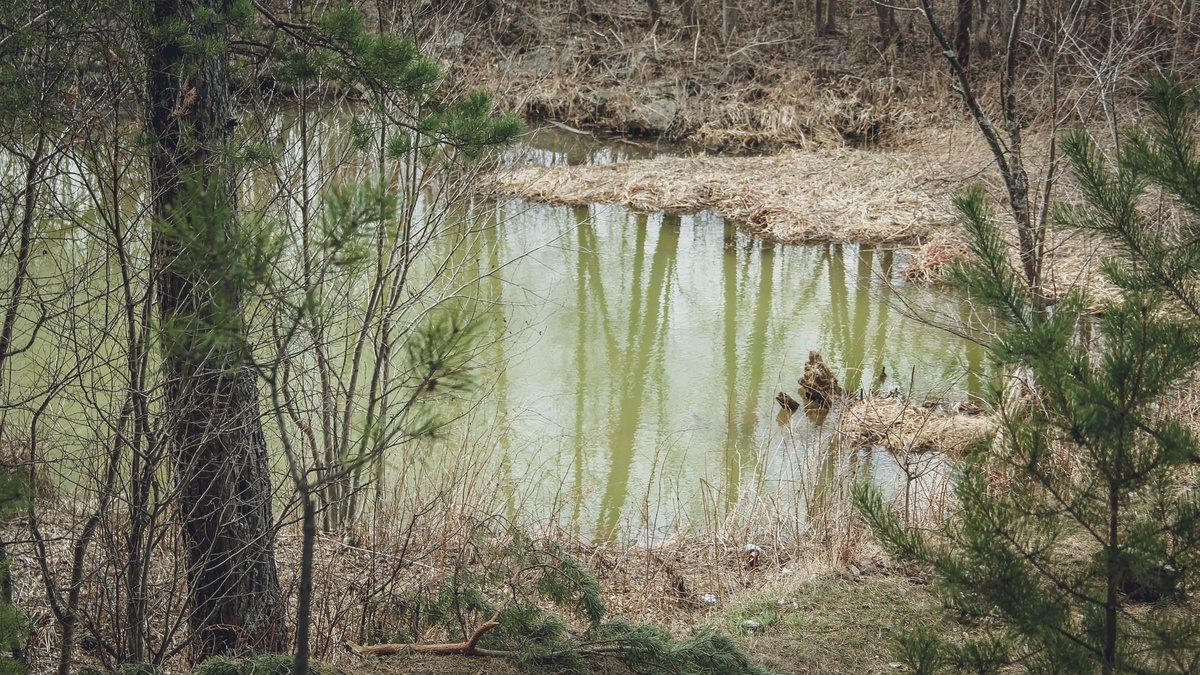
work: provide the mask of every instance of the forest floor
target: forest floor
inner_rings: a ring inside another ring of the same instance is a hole
[[[584,543],[568,534],[548,533],[591,571],[599,582],[607,619],[659,626],[681,640],[705,628],[729,634],[752,662],[780,675],[813,675],[829,673],[884,673],[897,671],[892,636],[898,631],[923,625],[953,636],[970,629],[953,620],[929,591],[929,579],[921,571],[894,567],[881,557],[859,526],[837,516],[805,526],[806,537],[781,535],[773,542],[765,529],[720,528],[717,532],[682,534],[656,545]],[[508,561],[489,558],[463,505],[445,504],[446,517],[417,525],[417,518],[382,527],[380,539],[349,544],[338,538],[320,536],[316,542],[313,644],[317,672],[329,675],[502,674],[559,672],[547,666],[524,669],[506,658],[402,653],[385,657],[359,657],[345,648],[346,641],[387,642],[383,639],[364,639],[363,632],[390,635],[406,626],[421,594],[432,596],[449,577],[479,566],[508,565]],[[56,658],[54,618],[46,603],[33,557],[23,541],[14,553],[14,597],[35,629],[35,637],[27,646],[32,672],[50,672]],[[48,541],[50,570],[71,565],[70,531],[87,506],[65,500],[43,505],[40,526]],[[296,587],[301,539],[297,527],[285,527],[276,542],[280,580],[285,590]],[[81,588],[84,606],[112,592],[112,581],[105,582],[111,560],[101,545],[89,553],[87,580]],[[180,591],[177,569],[164,554],[151,572],[157,593],[154,608]],[[110,668],[94,645],[76,651],[75,672]],[[589,660],[593,673],[614,674],[631,672],[616,660]],[[434,628],[416,636],[419,643],[456,641],[456,637]],[[751,566],[741,550],[747,540],[762,543],[763,555]],[[462,556],[469,550],[479,553],[470,561]]]
[[[900,671],[890,639],[898,629],[920,627],[941,628],[947,635],[963,629],[947,617],[921,580],[883,573],[855,575],[848,572],[843,574],[825,573],[805,578],[777,580],[755,591],[745,593],[720,609],[685,615],[697,625],[713,625],[734,635],[739,647],[756,664],[780,675],[880,674]],[[331,667],[334,672],[349,675],[514,675],[531,672],[506,661],[483,657],[410,655],[384,658],[368,658],[357,664]],[[618,675],[632,672],[616,661],[595,660],[589,664],[594,673]],[[760,626],[752,631],[742,626],[752,621]],[[555,672],[551,669],[534,672]]]

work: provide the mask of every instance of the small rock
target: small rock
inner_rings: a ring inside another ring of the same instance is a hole
[[[887,664],[889,665],[888,666],[893,669],[902,669],[904,668],[904,664],[897,662],[891,662]]]
[[[582,47],[587,43],[578,39],[569,39],[565,44],[558,58],[558,67],[561,72],[570,73],[575,71],[580,66]]]
[[[667,131],[674,121],[678,110],[677,103],[672,99],[662,98],[637,107],[631,114],[629,124],[631,130],[646,133],[662,133]]]
[[[746,620],[741,623],[743,628],[749,631],[755,631],[761,629],[761,623],[753,620]]]
[[[717,604],[718,600],[717,596],[713,594],[704,594],[700,597],[702,602],[707,605],[713,605]]]

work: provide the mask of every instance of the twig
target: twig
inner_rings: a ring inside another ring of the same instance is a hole
[[[591,135],[590,132],[579,129],[557,121],[551,119],[546,121],[550,124],[556,127],[572,133],[583,135]]]
[[[500,625],[498,621],[499,611],[492,618],[479,626],[465,642],[433,644],[397,643],[363,646],[347,640],[345,644],[349,650],[361,656],[371,655],[376,656],[387,656],[405,652],[434,654],[489,655],[491,650],[479,650],[476,646],[484,634]]]
[[[3,45],[7,40],[20,31],[31,27],[40,21],[54,10],[49,9],[44,11],[36,17],[31,20],[19,29],[15,30],[7,26],[2,27],[10,32],[0,40],[0,45]]]

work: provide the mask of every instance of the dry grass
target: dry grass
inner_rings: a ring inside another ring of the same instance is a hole
[[[616,203],[638,211],[694,212],[710,208],[761,236],[782,242],[842,241],[884,243],[916,243],[949,230],[954,220],[948,209],[951,175],[927,158],[907,153],[880,153],[843,148],[830,150],[790,151],[767,157],[698,157],[639,160],[603,166],[519,167],[498,174],[484,191],[494,197],[513,197],[554,204]]]
[[[454,86],[492,91],[500,105],[533,120],[544,119],[627,134],[651,134],[690,140],[722,152],[773,151],[785,147],[902,147],[906,138],[930,129],[940,130],[966,117],[948,69],[920,15],[900,12],[901,44],[882,46],[874,12],[845,4],[836,35],[816,35],[811,3],[737,3],[738,30],[723,38],[716,6],[699,3],[701,30],[690,31],[677,3],[659,3],[662,11],[655,25],[646,2],[638,0],[591,0],[583,6],[556,0],[533,0],[523,3],[486,3],[499,11],[479,11],[484,2],[437,2],[440,33],[422,26],[426,41],[451,69]],[[1020,85],[1024,117],[1034,129],[1069,111],[1071,122],[1095,123],[1136,96],[1140,78],[1171,61],[1170,69],[1193,73],[1200,30],[1194,25],[1176,26],[1170,12],[1152,12],[1142,27],[1161,49],[1153,60],[1140,53],[1110,74],[1113,91],[1097,91],[1094,53],[1072,54],[1060,76],[1060,111],[1052,110],[1049,45],[1055,42],[1044,16],[1029,23],[1027,44],[1043,48],[1021,51]],[[1003,51],[996,49],[992,59],[972,59],[973,85],[989,111],[994,111]],[[665,118],[647,126],[646,109],[663,103],[672,110]],[[953,16],[954,6],[950,0],[934,0],[935,14]],[[996,47],[1005,37],[998,30],[990,38]],[[585,16],[572,15],[571,7],[585,7]],[[439,52],[439,45],[447,42],[455,46]],[[1080,45],[1092,36],[1079,34]]]
[[[841,19],[843,30],[836,36],[816,37],[808,10],[787,4],[752,3],[738,7],[742,26],[728,41],[718,35],[719,20],[702,7],[704,30],[689,34],[675,3],[664,3],[662,20],[652,29],[646,3],[626,0],[599,0],[588,3],[586,20],[571,22],[565,6],[546,1],[526,3],[473,24],[456,26],[466,37],[466,45],[453,56],[455,84],[495,92],[499,104],[532,119],[551,119],[576,126],[598,128],[629,134],[663,134],[674,139],[688,139],[718,151],[768,151],[786,147],[868,146],[895,142],[911,129],[932,127],[956,116],[948,73],[929,46],[927,30],[921,22],[912,22],[909,39],[903,47],[880,51],[873,13],[854,12]],[[648,126],[646,108],[665,103],[674,110],[666,118]]]
[[[839,423],[849,439],[855,444],[880,446],[897,453],[914,453],[937,452],[959,457],[969,445],[986,436],[994,430],[994,423],[990,416],[978,413],[974,409],[957,406],[944,407],[940,406],[925,407],[888,397],[871,396],[849,404],[841,413]]]
[[[969,257],[969,250],[960,242],[955,241],[948,236],[938,236],[915,247],[907,261],[903,274],[906,280],[919,283],[933,283],[943,280],[947,270],[952,263]]]

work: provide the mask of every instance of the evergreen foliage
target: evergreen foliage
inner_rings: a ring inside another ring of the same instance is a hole
[[[165,319],[160,327],[162,344],[166,352],[183,361],[210,358],[213,353],[245,356],[247,335],[242,316],[244,299],[255,295],[273,274],[284,247],[284,239],[263,224],[242,219],[237,227],[229,227],[229,221],[234,216],[224,184],[226,177],[217,173],[206,177],[197,174],[184,177],[177,201],[169,208],[170,216],[154,223],[158,235],[173,254],[163,266],[181,277],[194,278],[206,277],[203,301],[193,301]]]
[[[901,655],[914,672],[996,672],[1014,665],[1030,672],[1089,673],[1189,673],[1200,669],[1200,625],[1190,596],[1200,585],[1200,496],[1193,488],[1200,444],[1191,430],[1165,412],[1162,403],[1200,367],[1200,314],[1195,310],[1200,269],[1198,164],[1195,130],[1200,97],[1169,77],[1149,84],[1150,124],[1131,130],[1114,166],[1082,130],[1071,134],[1063,143],[1087,203],[1058,211],[1058,225],[1105,234],[1119,245],[1122,254],[1104,263],[1104,273],[1121,290],[1120,297],[1102,303],[1095,346],[1079,337],[1089,303],[1082,293],[1072,293],[1044,312],[1010,262],[999,228],[979,189],[971,189],[956,199],[975,258],[954,270],[955,281],[994,310],[1004,326],[990,353],[997,364],[1028,379],[1036,396],[1018,397],[996,392],[1000,431],[964,458],[954,484],[959,511],[933,533],[904,528],[876,489],[863,484],[854,494],[861,513],[892,556],[933,569],[936,593],[970,625],[970,637],[949,638],[917,629],[901,637]],[[1187,214],[1182,223],[1169,222],[1143,198],[1152,185]]]
[[[635,673],[694,675],[766,675],[764,670],[751,664],[729,636],[705,628],[689,638],[676,641],[663,629],[650,625],[632,624],[618,618],[608,618],[597,580],[580,561],[552,540],[535,539],[509,526],[493,532],[497,519],[479,525],[469,551],[463,551],[457,568],[436,590],[388,604],[396,609],[390,616],[377,618],[376,637],[406,641],[428,629],[437,627],[457,639],[466,640],[478,626],[494,615],[499,625],[484,635],[479,644],[481,652],[510,657],[519,665],[533,669],[550,667],[571,672],[588,672],[587,657],[616,659]]]
[[[266,654],[250,657],[238,658],[223,655],[210,657],[195,667],[194,675],[288,675],[293,672],[294,658],[289,654]]]
[[[443,70],[432,60],[422,56],[412,39],[366,32],[361,11],[349,5],[337,5],[314,15],[311,34],[302,39],[281,39],[276,49],[272,78],[276,86],[282,85],[302,96],[317,83],[335,83],[362,98],[374,114],[371,123],[356,119],[355,132],[361,147],[366,147],[375,130],[382,131],[387,155],[395,160],[416,152],[415,158],[428,162],[460,154],[469,161],[480,158],[488,149],[507,146],[524,127],[516,113],[492,114],[492,98],[484,92],[470,92],[455,100],[446,100],[441,85]]]

